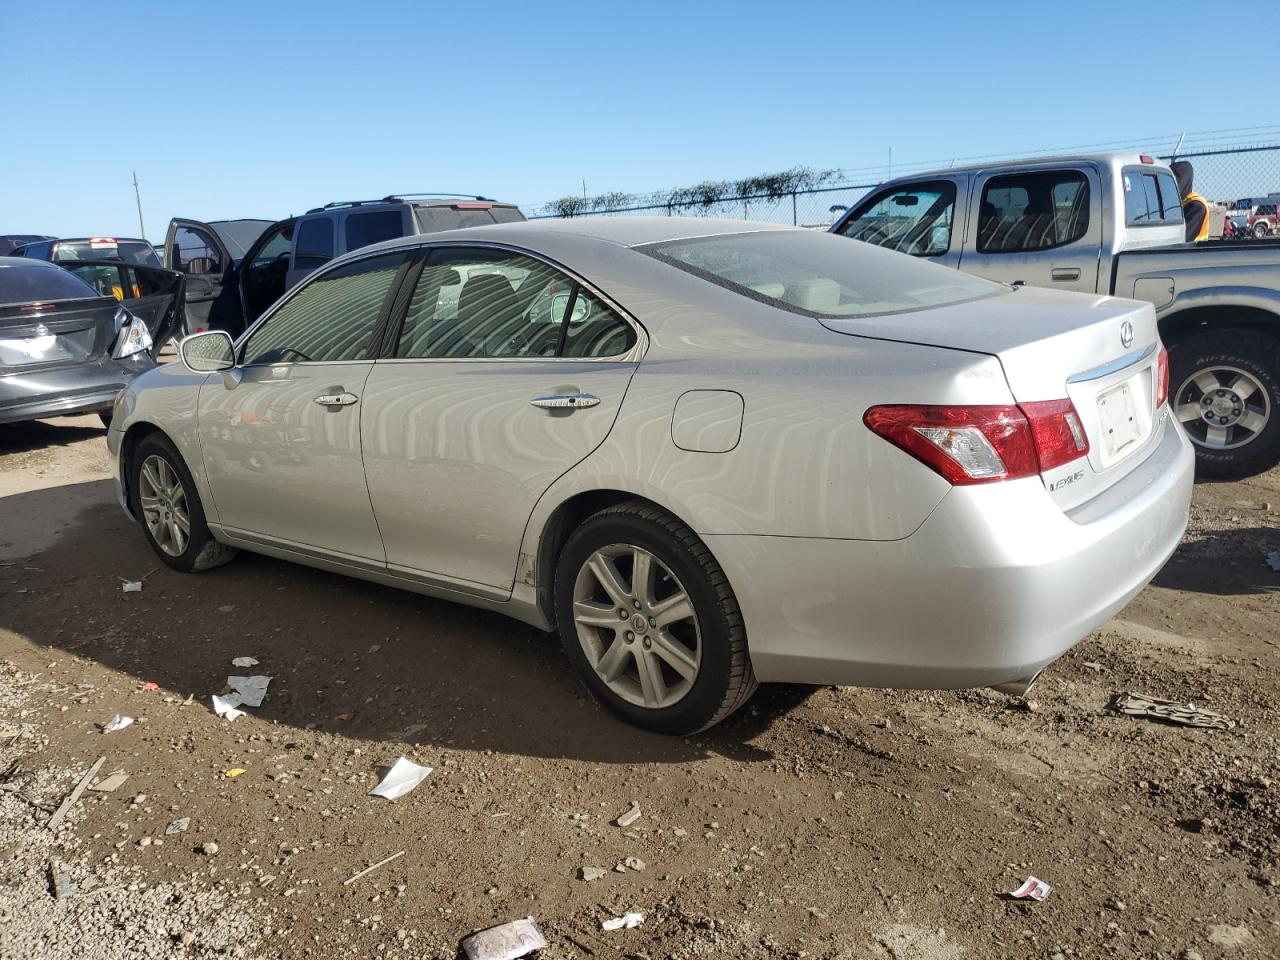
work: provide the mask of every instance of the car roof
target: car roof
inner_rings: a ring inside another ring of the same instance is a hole
[[[573,236],[606,242],[626,247],[699,237],[779,230],[799,230],[794,226],[751,221],[692,217],[625,217],[600,216],[546,219],[452,229],[428,235],[429,242],[479,240],[526,246],[536,244],[538,240]],[[380,249],[392,249],[405,246],[417,246],[427,242],[423,235],[388,240],[375,246]]]

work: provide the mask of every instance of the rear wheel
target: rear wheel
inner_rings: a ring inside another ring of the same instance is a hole
[[[161,434],[151,434],[139,442],[130,459],[130,495],[133,511],[153,549],[167,565],[185,572],[203,571],[224,564],[235,556],[236,549],[216,541],[207,527],[203,510],[193,479],[182,458],[170,441]]]
[[[1280,341],[1246,330],[1230,329],[1199,332],[1170,346],[1171,408],[1196,447],[1198,472],[1207,477],[1234,478],[1262,472],[1280,461]]]
[[[566,653],[585,684],[602,703],[626,721],[668,734],[690,734],[717,724],[745,702],[757,686],[751,667],[741,613],[724,574],[703,543],[688,527],[651,505],[632,503],[604,509],[584,522],[569,538],[556,568],[555,591],[557,622]]]
[[[1251,230],[1254,237],[1260,239],[1268,237],[1270,234],[1270,230],[1269,225],[1265,222],[1256,222]]]

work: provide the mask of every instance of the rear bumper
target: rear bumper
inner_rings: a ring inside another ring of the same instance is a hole
[[[1192,487],[1194,458],[1191,445],[1173,419],[1166,416],[1161,441],[1144,464],[1101,495],[1067,514],[1054,505],[1039,478],[952,489],[922,526],[908,538],[885,542],[744,536],[712,536],[705,539],[728,575],[744,614],[755,674],[764,681],[946,689],[981,686],[1029,677],[1060,656],[1125,605],[1164,565],[1185,532]]]
[[[111,410],[117,394],[139,375],[155,367],[154,360],[146,353],[120,360],[110,359],[52,370],[0,375],[0,423],[6,423]]]

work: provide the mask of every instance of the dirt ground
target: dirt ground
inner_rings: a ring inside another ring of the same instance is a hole
[[[1190,533],[1168,568],[1125,611],[1047,671],[1025,702],[988,691],[946,693],[766,687],[742,712],[708,735],[671,740],[616,723],[580,690],[553,638],[493,615],[248,554],[209,574],[188,577],[163,567],[116,504],[97,420],[82,418],[0,428],[0,956],[456,957],[463,935],[517,917],[534,916],[551,944],[542,957],[730,958],[1247,958],[1280,956],[1280,576],[1263,559],[1280,545],[1280,471],[1233,484],[1198,484]],[[1195,702],[1239,721],[1228,732],[1185,728],[1107,712],[1110,697],[1125,690]],[[212,713],[209,697],[231,673],[272,675],[264,705],[230,724]],[[129,777],[115,792],[87,792],[56,833],[43,824],[96,757]],[[435,768],[418,789],[393,803],[366,794],[398,755]],[[1002,898],[1031,873],[1054,886],[1043,904]],[[647,916],[637,929],[602,932],[601,920],[633,909]],[[48,860],[65,862],[73,893],[55,900]],[[133,727],[105,735],[97,727],[118,713],[138,718]],[[346,877],[401,849],[404,855],[347,886]],[[635,800],[643,816],[626,830],[611,823]],[[146,577],[142,593],[122,593],[121,579]],[[239,655],[260,660],[254,671],[231,667]],[[191,818],[186,833],[164,833],[177,817]],[[593,882],[577,878],[583,866],[607,870]],[[644,869],[613,869],[630,856]]]

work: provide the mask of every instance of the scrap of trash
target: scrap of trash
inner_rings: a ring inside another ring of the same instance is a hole
[[[370,795],[382,797],[389,800],[394,800],[410,792],[430,774],[433,768],[417,764],[401,755],[377,785],[369,791]]]
[[[463,939],[462,948],[468,960],[516,960],[533,952],[547,948],[548,943],[536,924],[531,917],[519,919],[475,933]]]
[[[1042,903],[1051,893],[1052,887],[1047,883],[1033,876],[1028,876],[1020,886],[1006,895],[1014,899],[1031,899]]]
[[[1224,715],[1199,707],[1192,703],[1184,703],[1128,692],[1115,696],[1109,707],[1116,712],[1136,716],[1143,716],[1186,726],[1227,730],[1234,728],[1237,723]]]
[[[631,929],[639,926],[645,920],[645,915],[641,912],[630,911],[621,916],[602,921],[601,925],[601,929],[605,931],[610,931],[622,929]]]
[[[125,715],[118,714],[102,725],[102,733],[111,733],[120,731],[135,723],[135,718]]]
[[[227,694],[216,694],[211,697],[212,706],[216,715],[223,717],[230,722],[245,714],[240,706],[259,707],[264,700],[271,677],[260,675],[252,676],[227,676],[225,685],[232,691]],[[236,666],[258,664],[256,659],[246,657],[237,659],[233,662]]]

